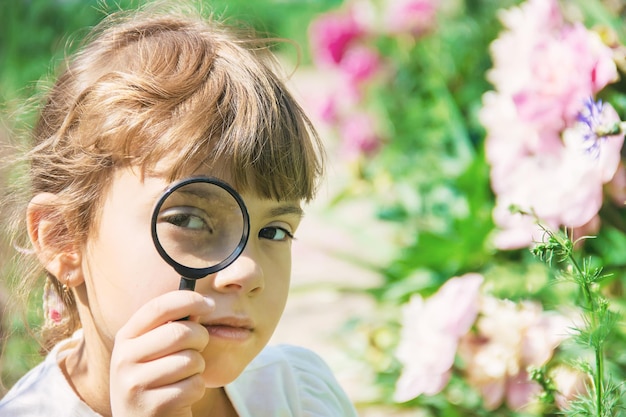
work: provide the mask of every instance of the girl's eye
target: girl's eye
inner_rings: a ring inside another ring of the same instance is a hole
[[[166,222],[178,227],[195,230],[204,230],[212,233],[212,229],[200,213],[195,213],[200,210],[193,208],[176,208],[174,209],[169,209],[164,212],[161,217],[162,221]]]
[[[275,241],[286,241],[294,238],[293,234],[285,229],[280,227],[276,227],[272,226],[273,227],[267,227],[260,230],[259,235],[260,238],[267,239]]]
[[[167,222],[176,226],[181,227],[193,229],[202,229],[206,227],[206,224],[199,218],[195,216],[184,214],[179,214],[171,216],[165,219]]]

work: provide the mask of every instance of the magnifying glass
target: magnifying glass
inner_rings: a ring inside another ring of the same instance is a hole
[[[152,215],[151,224],[152,239],[160,256],[181,275],[179,289],[194,290],[196,280],[217,272],[225,268],[238,258],[246,246],[250,229],[248,212],[241,196],[229,185],[223,181],[213,177],[199,176],[185,179],[172,184],[163,193],[157,202]]]

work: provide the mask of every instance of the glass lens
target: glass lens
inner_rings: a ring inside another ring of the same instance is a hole
[[[162,248],[172,260],[185,267],[196,269],[205,269],[219,264],[225,260],[238,249],[245,227],[245,220],[242,209],[235,198],[225,189],[213,183],[205,182],[192,182],[176,189],[163,201],[156,216],[156,236]]]

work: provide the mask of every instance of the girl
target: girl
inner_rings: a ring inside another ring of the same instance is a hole
[[[284,308],[289,286],[291,241],[302,216],[301,203],[311,200],[322,167],[320,142],[305,115],[273,71],[274,64],[266,49],[248,33],[237,35],[191,9],[147,7],[130,15],[110,15],[92,32],[83,48],[71,58],[47,96],[33,131],[34,146],[28,154],[31,193],[24,217],[29,241],[46,276],[45,302],[47,323],[44,334],[45,360],[20,380],[0,402],[0,416],[182,416],[356,416],[355,411],[327,367],[317,355],[299,347],[266,347]],[[227,268],[196,282],[196,291],[177,291],[180,276],[159,256],[150,236],[151,212],[160,194],[174,180],[199,175],[218,177],[239,191],[249,211],[250,236],[242,255]]]

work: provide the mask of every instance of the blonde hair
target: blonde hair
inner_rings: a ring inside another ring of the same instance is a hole
[[[126,166],[140,167],[144,173],[156,170],[158,162],[167,160],[167,172],[159,172],[172,180],[195,171],[201,163],[213,168],[226,167],[234,186],[241,190],[252,190],[261,196],[278,200],[309,200],[314,196],[318,179],[322,172],[322,148],[318,137],[303,111],[290,94],[277,74],[277,64],[269,50],[268,42],[259,40],[252,31],[227,27],[192,7],[149,6],[133,13],[119,13],[108,16],[90,33],[81,49],[70,59],[45,98],[33,131],[34,146],[28,155],[31,196],[45,191],[59,196],[59,248],[65,244],[82,245],[97,228],[99,202],[106,191],[114,170]],[[58,327],[44,336],[44,348],[48,349],[80,327],[73,298],[63,294],[58,280],[49,276],[57,293],[63,298],[69,319],[64,327]]]

